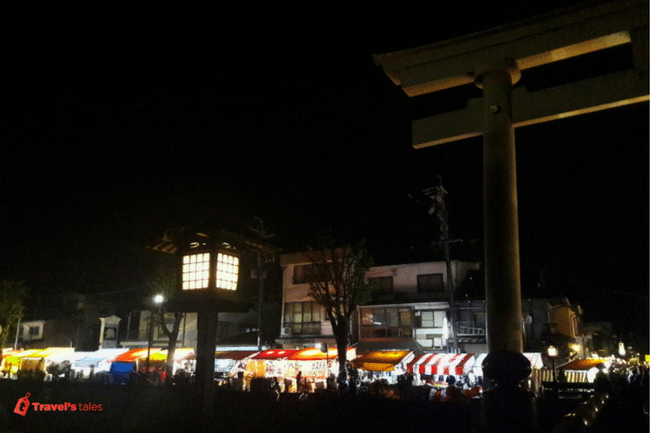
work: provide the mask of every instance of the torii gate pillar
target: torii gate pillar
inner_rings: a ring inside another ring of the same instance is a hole
[[[516,162],[514,126],[512,120],[511,88],[521,77],[516,61],[510,58],[503,58],[476,69],[475,84],[483,90],[482,118],[483,122],[484,246],[486,305],[488,325],[487,330],[488,355],[483,363],[484,375],[498,383],[498,387],[485,391],[481,402],[479,430],[483,432],[511,431],[516,432],[536,432],[540,430],[535,395],[518,387],[518,383],[530,374],[530,363],[523,355],[523,343],[520,276]]]
[[[519,80],[521,74],[514,59],[505,58],[488,64],[476,70],[475,84],[483,90],[483,156],[485,269],[487,317],[489,322],[487,329],[487,340],[490,353],[504,351],[523,352],[523,336],[521,330],[521,301],[516,173],[515,140],[511,106],[511,86]]]

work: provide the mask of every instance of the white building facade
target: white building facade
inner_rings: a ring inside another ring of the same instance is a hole
[[[448,282],[446,262],[415,263],[373,267],[366,274],[367,279],[375,284],[371,302],[359,307],[351,323],[351,344],[362,350],[381,350],[404,349],[446,352],[449,346],[450,328],[450,293],[465,277],[468,271],[479,269],[481,263],[451,261],[452,282]],[[309,297],[309,285],[307,281],[307,271],[311,263],[307,254],[303,253],[283,254],[280,259],[283,270],[282,286],[283,292],[281,334],[277,342],[285,348],[313,347],[316,343],[335,344],[331,326],[322,307]]]

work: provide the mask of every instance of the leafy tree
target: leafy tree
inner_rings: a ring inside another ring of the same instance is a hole
[[[334,240],[323,241],[322,247],[316,250],[309,251],[307,255],[311,262],[307,275],[309,286],[309,295],[319,304],[324,307],[327,317],[331,324],[337,347],[339,360],[339,377],[345,377],[347,356],[347,350],[349,342],[349,326],[352,315],[358,306],[369,300],[372,286],[365,278],[366,271],[373,265],[373,259],[362,243],[344,245],[337,247]]]
[[[30,289],[22,282],[7,281],[3,280],[0,283],[0,359],[2,359],[2,351],[13,332],[14,332],[19,321],[22,318],[25,307],[24,303]]]

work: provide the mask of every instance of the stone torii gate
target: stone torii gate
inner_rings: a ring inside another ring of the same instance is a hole
[[[465,85],[475,85],[483,90],[483,97],[469,100],[466,108],[412,121],[413,146],[417,149],[483,135],[485,271],[488,346],[490,354],[523,351],[514,128],[649,100],[648,83],[648,0],[630,0],[587,6],[583,4],[502,27],[413,49],[373,56],[375,64],[382,67],[386,75],[410,97],[418,96]],[[524,87],[512,88],[526,70],[625,44],[632,44],[634,68],[531,92]]]
[[[413,49],[374,56],[375,63],[410,97],[421,95],[472,83],[483,89],[483,98],[469,100],[467,108],[413,121],[412,127],[413,145],[417,149],[483,135],[484,147],[484,186],[486,274],[488,305],[488,343],[491,351],[505,349],[522,351],[518,250],[517,209],[514,137],[514,128],[649,100],[648,83],[648,0],[605,4],[591,8],[572,8],[500,28]],[[623,44],[632,44],[635,68],[533,92],[523,87],[511,89],[525,70]]]

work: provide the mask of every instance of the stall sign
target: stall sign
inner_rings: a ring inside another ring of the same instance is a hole
[[[302,360],[300,361],[286,361],[286,377],[296,377],[299,371],[302,373],[302,377],[309,378],[320,378],[322,379],[327,377],[327,360]]]

